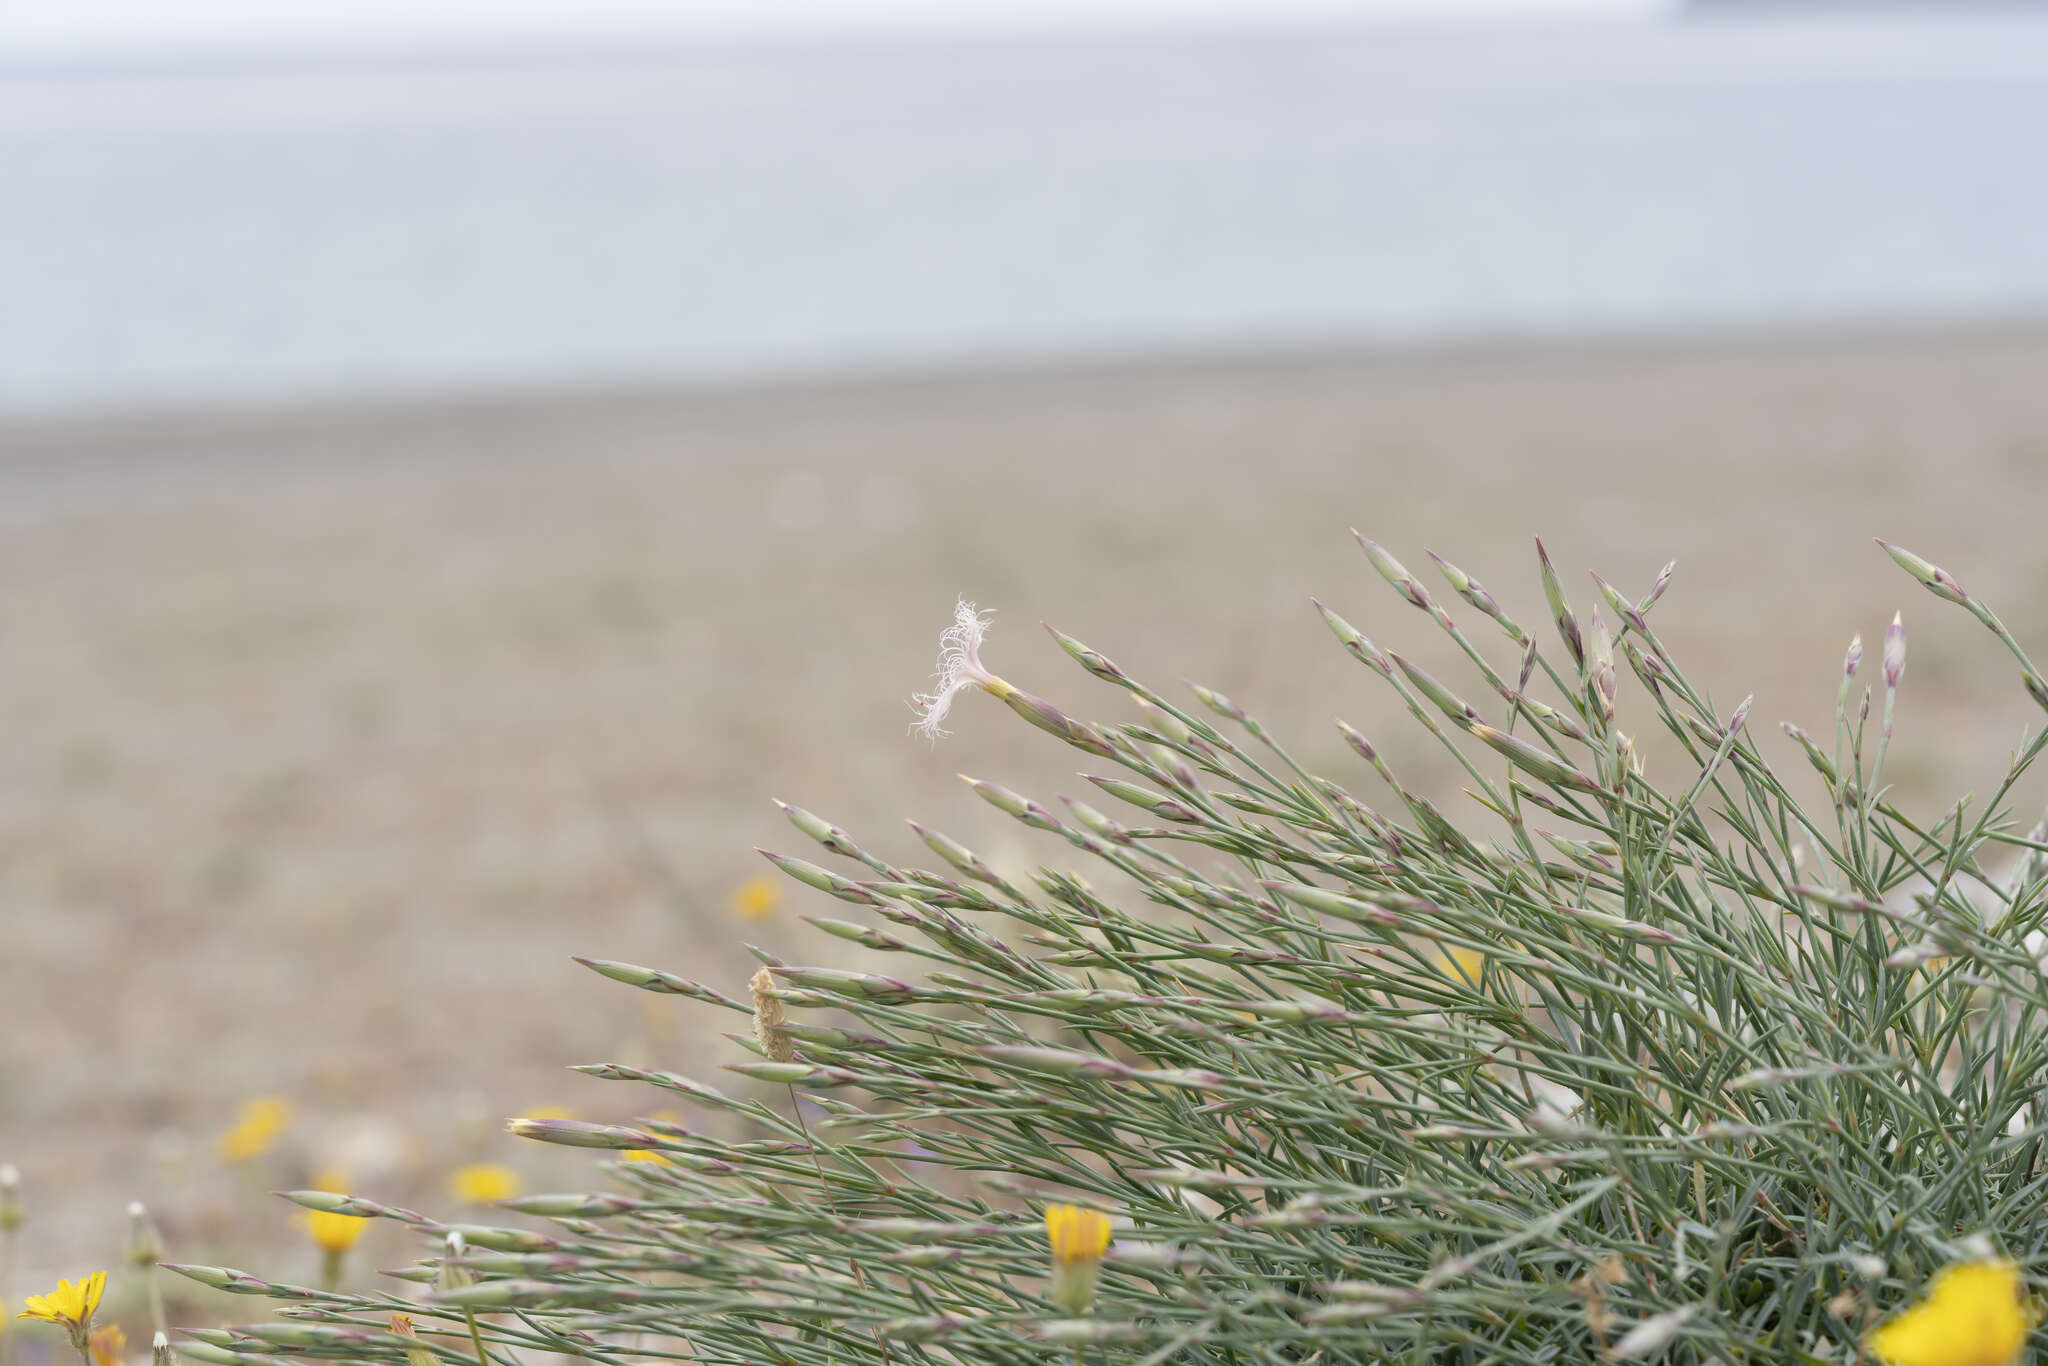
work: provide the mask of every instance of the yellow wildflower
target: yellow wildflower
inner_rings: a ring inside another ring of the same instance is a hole
[[[651,1163],[663,1165],[673,1165],[672,1160],[657,1151],[644,1149],[623,1150],[622,1156],[624,1161]]]
[[[762,874],[749,879],[736,888],[731,898],[731,907],[735,914],[747,920],[760,920],[772,915],[779,907],[782,897],[781,885],[775,878]]]
[[[409,1366],[437,1366],[437,1359],[434,1353],[418,1340],[411,1317],[403,1313],[393,1313],[390,1319],[390,1330],[393,1334],[406,1340],[406,1352]]]
[[[16,1317],[35,1319],[63,1326],[82,1350],[89,1331],[90,1320],[98,1307],[104,1290],[106,1272],[94,1272],[75,1284],[68,1280],[61,1280],[55,1290],[45,1295],[27,1297],[24,1309]]]
[[[451,1176],[449,1186],[452,1197],[457,1201],[475,1204],[486,1204],[514,1197],[520,1193],[521,1180],[511,1168],[499,1164],[475,1163],[458,1168]]]
[[[368,1221],[364,1218],[323,1211],[309,1211],[307,1221],[309,1232],[315,1244],[332,1256],[339,1256],[346,1253],[360,1236]]]
[[[279,1096],[265,1096],[246,1101],[240,1108],[234,1125],[220,1135],[217,1141],[222,1159],[230,1163],[241,1163],[255,1159],[270,1151],[291,1121],[290,1102]]]
[[[108,1324],[93,1331],[90,1336],[89,1347],[92,1366],[120,1366],[126,1359],[127,1343],[124,1330],[117,1324]]]
[[[1110,1220],[1102,1213],[1069,1205],[1053,1205],[1046,1210],[1045,1219],[1054,1268],[1050,1298],[1071,1315],[1086,1312],[1094,1297],[1100,1264],[1111,1240]]]
[[[2010,1366],[2019,1359],[2033,1322],[2017,1266],[2004,1260],[1953,1264],[1935,1276],[1924,1299],[1887,1320],[1872,1331],[1866,1343],[1872,1354],[1890,1366]]]

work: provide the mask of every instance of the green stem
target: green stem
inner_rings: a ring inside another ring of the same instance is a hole
[[[465,1306],[464,1314],[480,1366],[493,1366],[484,1346],[474,1310]]]
[[[151,1309],[154,1331],[168,1336],[167,1316],[160,1288],[154,1275],[154,1265],[144,1268],[144,1277]]]

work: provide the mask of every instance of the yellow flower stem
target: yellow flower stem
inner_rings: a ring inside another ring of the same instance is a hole
[[[5,1315],[5,1322],[0,1324],[0,1366],[13,1366],[15,1342],[18,1335],[11,1312],[13,1303],[17,1241],[17,1231],[11,1227],[0,1232],[0,1313]]]
[[[167,1318],[161,1291],[154,1273],[156,1269],[153,1264],[144,1268],[143,1275],[150,1305],[154,1331],[168,1338]]]

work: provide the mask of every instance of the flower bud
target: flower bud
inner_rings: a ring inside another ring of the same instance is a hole
[[[138,1269],[149,1269],[164,1258],[165,1250],[160,1233],[144,1205],[139,1200],[129,1204],[130,1231],[127,1254],[130,1265]]]
[[[435,1292],[444,1295],[474,1285],[475,1277],[463,1262],[466,1252],[466,1243],[460,1231],[451,1231],[447,1236],[441,1261],[435,1277]]]

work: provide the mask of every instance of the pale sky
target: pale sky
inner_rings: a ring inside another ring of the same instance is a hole
[[[1647,16],[1670,10],[1677,0],[68,0],[64,3],[0,3],[0,54],[71,50],[249,47],[537,37],[555,35],[607,36],[649,33],[763,33],[1201,25],[1283,20],[1385,19],[1405,22],[1565,16]]]

